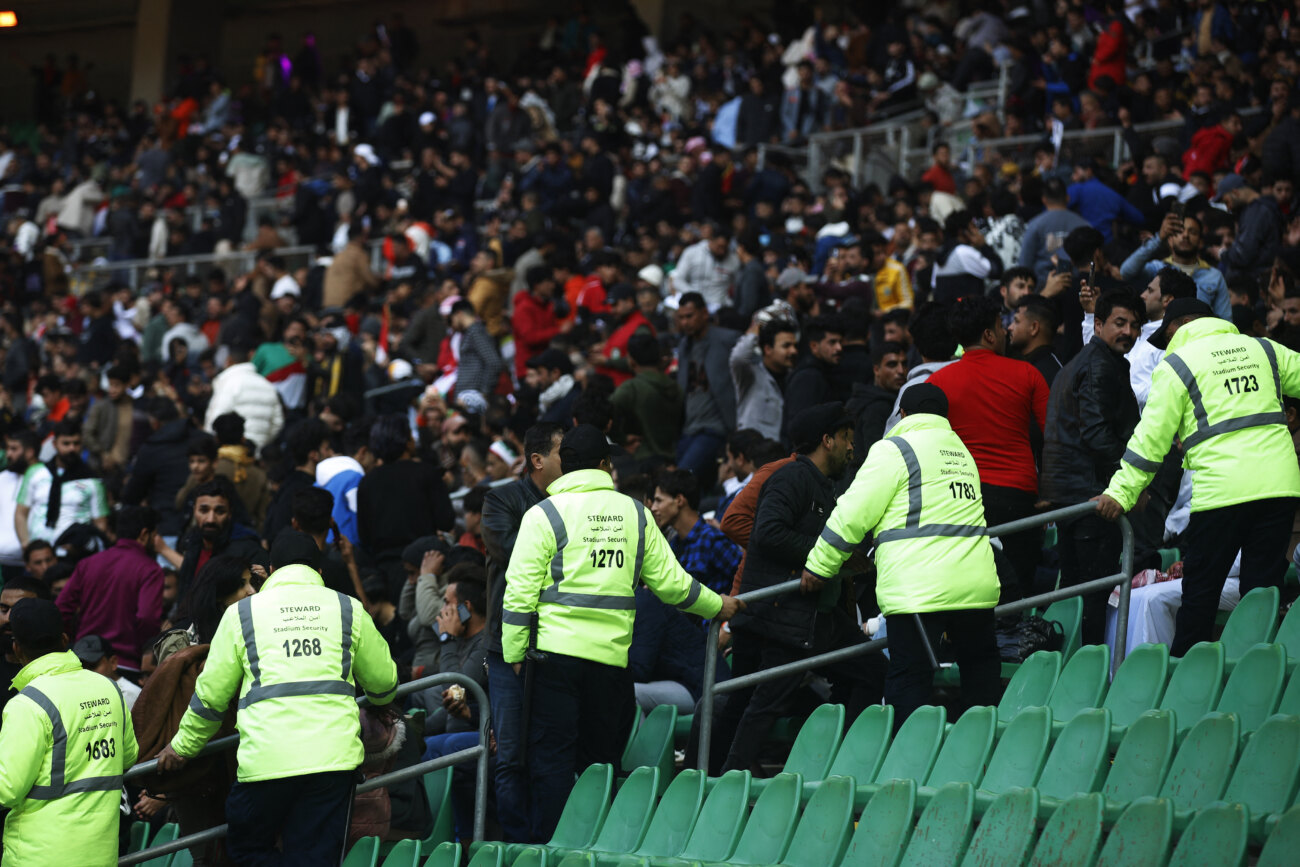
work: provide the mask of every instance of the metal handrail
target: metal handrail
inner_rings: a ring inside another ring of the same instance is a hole
[[[452,766],[477,758],[477,780],[475,797],[473,838],[483,840],[485,830],[489,748],[490,706],[486,691],[477,682],[465,675],[457,673],[439,673],[401,684],[396,691],[395,699],[440,684],[455,684],[468,688],[479,705],[479,745],[366,780],[355,788],[355,795],[421,776],[432,771]],[[124,856],[117,861],[118,867],[126,867],[226,836],[229,825],[223,824],[163,844]],[[196,757],[226,750],[238,743],[239,735],[235,734],[206,744]],[[157,759],[134,765],[123,777],[128,780],[157,771]],[[370,702],[364,695],[357,698],[358,705],[365,706]]]
[[[737,691],[762,682],[848,660],[887,647],[888,637],[881,638],[819,654],[771,668],[717,682],[717,647],[721,622],[715,619],[710,626],[705,656],[702,695],[699,712],[701,718],[698,763],[700,770],[708,772],[713,722],[714,699],[717,695]],[[1132,586],[1133,558],[1133,532],[1127,517],[1121,515],[1119,523],[1122,538],[1121,571],[1113,575],[998,606],[994,610],[995,617],[1010,614],[1121,585],[1112,671],[1126,654],[1128,614]],[[1051,522],[1091,514],[1096,510],[1097,503],[1090,501],[987,528],[989,537],[1003,536],[1035,528]],[[738,599],[747,603],[799,591],[801,581],[796,579],[739,595]],[[921,630],[922,642],[929,648],[928,636]]]
[[[148,258],[100,262],[81,263],[73,266],[69,275],[71,279],[81,281],[92,281],[98,278],[121,274],[125,275],[125,281],[133,290],[140,287],[140,274],[150,269],[182,269],[187,274],[198,274],[197,267],[203,265],[225,265],[235,262],[244,262],[249,269],[261,251],[239,250],[222,253],[202,254],[152,259]],[[316,248],[309,244],[276,249],[271,253],[283,257],[304,257],[310,265],[316,259]]]

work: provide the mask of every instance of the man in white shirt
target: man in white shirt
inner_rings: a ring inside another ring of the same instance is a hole
[[[103,532],[107,532],[108,501],[102,479],[96,478],[81,457],[82,440],[79,422],[64,419],[55,425],[53,435],[56,457],[47,464],[34,464],[28,468],[20,485],[13,523],[20,541],[25,545],[34,538],[54,543],[72,524],[92,523]]]
[[[736,253],[730,249],[728,235],[724,229],[715,226],[710,237],[688,247],[681,255],[672,276],[674,291],[680,295],[696,291],[704,297],[708,310],[711,314],[729,303],[734,280],[740,269],[740,262]]]
[[[0,475],[0,572],[5,580],[24,574],[23,545],[17,533],[14,518],[18,502],[18,496],[22,481],[27,469],[37,462],[39,439],[34,431],[24,428],[9,432],[5,439],[6,468]]]

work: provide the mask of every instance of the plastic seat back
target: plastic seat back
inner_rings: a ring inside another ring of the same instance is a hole
[[[736,864],[765,864],[780,860],[785,854],[791,842],[799,816],[800,797],[804,781],[799,775],[781,774],[771,779],[757,799],[730,862]]]
[[[895,779],[923,780],[929,775],[943,739],[946,720],[945,708],[934,706],[923,706],[915,711],[903,724],[894,739],[874,781],[880,783]]]
[[[1057,651],[1036,651],[1018,669],[1008,685],[998,706],[999,722],[1008,723],[1024,708],[1046,705],[1060,674],[1062,663],[1061,653]]]
[[[380,841],[378,837],[363,837],[357,841],[348,852],[342,863],[344,867],[377,867]],[[156,838],[154,843],[163,842]],[[151,864],[154,862],[145,862]]]
[[[676,855],[689,838],[704,799],[705,778],[701,770],[687,769],[678,774],[666,790],[656,810],[641,844],[635,851],[638,856],[669,857]]]
[[[961,863],[962,867],[1019,867],[1024,864],[1033,846],[1036,828],[1039,797],[1036,789],[1018,789],[1000,795],[984,814]]]
[[[1051,604],[1042,614],[1045,620],[1058,622],[1063,628],[1063,641],[1061,650],[1063,663],[1068,662],[1081,646],[1082,607],[1082,597],[1074,597]]]
[[[1181,731],[1189,727],[1213,709],[1219,698],[1223,683],[1224,653],[1222,644],[1204,642],[1194,645],[1180,661],[1171,678],[1158,708],[1174,711]]]
[[[504,847],[484,846],[470,860],[468,867],[504,867],[506,851]]]
[[[1289,715],[1300,715],[1300,678],[1296,678],[1294,671],[1289,678],[1278,703],[1277,713]],[[1292,607],[1300,609],[1300,604]]]
[[[597,863],[594,854],[589,852],[574,852],[566,855],[564,859],[560,861],[558,867],[596,867]]]
[[[1108,835],[1097,862],[1097,867],[1143,867],[1162,864],[1167,854],[1172,831],[1173,817],[1173,803],[1167,799],[1143,798],[1134,802],[1125,810]]]
[[[592,848],[600,851],[612,853],[625,853],[633,851],[642,842],[654,811],[658,790],[660,773],[658,768],[648,767],[634,770],[617,792]]]
[[[1292,659],[1300,659],[1300,605],[1292,604],[1273,639],[1274,643],[1281,644],[1286,649],[1288,657]]]
[[[424,863],[423,867],[459,867],[462,863],[462,851],[460,843],[446,842],[436,847]]]
[[[1272,642],[1277,625],[1280,591],[1275,587],[1261,587],[1246,593],[1229,616],[1219,640],[1224,645],[1226,659],[1240,659],[1256,644]]]
[[[426,792],[434,822],[429,834],[421,843],[421,851],[427,851],[445,842],[452,841],[454,837],[454,819],[451,795],[452,781],[452,768],[443,768],[426,773],[422,778],[422,784]]]
[[[1300,806],[1296,806],[1285,812],[1272,830],[1262,850],[1256,867],[1292,867],[1295,862],[1296,854],[1300,849]]]
[[[194,862],[193,857],[189,849],[184,849],[172,854],[168,863],[168,867],[193,867]],[[402,860],[397,863],[404,867],[415,867],[413,860]],[[414,854],[418,857],[418,851]],[[384,865],[387,867],[387,860]]]
[[[902,867],[931,867],[935,865],[954,865],[958,863],[970,839],[974,805],[974,787],[968,783],[951,783],[939,790],[930,801],[918,820],[902,859]]]
[[[1112,725],[1124,727],[1131,726],[1143,712],[1157,707],[1167,680],[1169,659],[1168,646],[1164,644],[1144,644],[1131,651],[1120,665],[1106,695],[1103,706],[1112,712]]]
[[[845,712],[843,704],[823,704],[814,711],[803,724],[793,744],[783,769],[785,773],[801,774],[806,781],[819,781],[825,779],[840,742],[844,727]]]
[[[547,867],[549,853],[545,849],[538,847],[529,847],[524,849],[520,852],[512,863],[511,867]],[[387,867],[386,863],[383,867]]]
[[[887,753],[893,728],[894,710],[893,705],[871,705],[864,709],[850,727],[836,753],[828,773],[829,776],[850,776],[857,780],[870,781],[875,779]]]
[[[148,840],[148,834],[150,827],[148,823],[140,821],[136,821],[131,824],[129,831],[129,841],[127,851],[128,854],[138,852],[146,847]]]
[[[588,847],[595,838],[608,811],[613,781],[613,768],[607,764],[594,764],[585,769],[571,791],[549,845],[556,848],[579,849]]]
[[[1051,733],[1051,713],[1046,707],[1030,707],[1019,713],[1004,730],[992,755],[980,786],[982,790],[999,794],[1015,788],[1032,787],[1038,779],[1046,759]]]
[[[642,721],[622,754],[620,766],[623,774],[629,774],[635,769],[641,767],[657,767],[660,771],[659,784],[661,793],[671,780],[674,770],[673,738],[678,710],[675,705],[659,705]]]
[[[1219,867],[1237,867],[1244,863],[1248,839],[1249,816],[1246,808],[1239,804],[1222,804],[1208,807],[1198,812],[1181,836],[1169,862],[1169,867],[1198,867],[1202,865],[1215,865]]]
[[[1144,713],[1127,729],[1101,791],[1108,800],[1126,803],[1145,797],[1155,797],[1159,792],[1173,757],[1176,734],[1176,724],[1173,712],[1153,710]]]
[[[179,828],[177,823],[167,823],[162,826],[154,837],[149,840],[149,846],[156,847],[176,840],[179,834]],[[170,854],[155,857],[142,863],[147,867],[166,867],[172,858]],[[375,857],[364,863],[373,867],[374,862],[377,858],[377,846],[375,852]]]
[[[948,733],[932,769],[926,780],[926,786],[937,788],[952,782],[968,782],[978,787],[992,751],[996,729],[996,708],[977,706],[966,711]]]
[[[1241,657],[1230,676],[1216,707],[1219,712],[1235,713],[1238,717],[1243,733],[1255,732],[1274,711],[1281,695],[1286,669],[1286,653],[1279,644],[1257,644]]]
[[[1052,711],[1054,720],[1068,721],[1081,711],[1100,707],[1109,677],[1110,653],[1107,645],[1092,645],[1080,649],[1068,660],[1048,700],[1048,706]]]
[[[1091,867],[1096,857],[1102,836],[1103,797],[1098,792],[1073,796],[1059,806],[1045,825],[1030,861],[1031,867]]]
[[[1198,809],[1218,799],[1226,786],[1235,762],[1240,732],[1239,724],[1233,715],[1210,713],[1200,719],[1191,729],[1178,750],[1158,796],[1173,800],[1176,809]]]
[[[852,838],[841,862],[841,867],[895,867],[907,845],[912,830],[916,799],[916,783],[911,780],[894,780],[879,788],[864,809]]]
[[[839,863],[852,830],[855,788],[855,781],[848,777],[833,777],[822,782],[805,809],[796,829],[783,863],[789,867],[822,867]]]
[[[1049,756],[1038,781],[1039,794],[1045,797],[1063,799],[1079,793],[1097,792],[1109,753],[1110,713],[1104,709],[1083,710],[1065,726]]]
[[[1229,803],[1244,804],[1249,808],[1251,816],[1263,816],[1284,811],[1292,802],[1300,772],[1300,717],[1276,715],[1265,721],[1248,741],[1236,765],[1223,797]]]
[[[709,793],[689,838],[679,855],[683,860],[724,861],[730,857],[738,842],[747,815],[751,776],[748,771],[732,770],[723,775]]]
[[[382,861],[383,867],[417,867],[420,851],[418,841],[409,839],[397,842]],[[528,867],[529,861],[516,860],[516,864],[520,867]],[[532,863],[533,867],[541,867],[543,866],[536,859]],[[541,850],[534,850],[540,853]]]

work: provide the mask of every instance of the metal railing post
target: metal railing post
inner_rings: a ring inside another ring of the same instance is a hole
[[[714,685],[716,680],[717,670],[718,642],[722,623],[716,619],[711,622],[708,632],[703,677],[703,690],[700,707],[701,718],[698,753],[699,768],[707,775],[709,766],[715,698]]]

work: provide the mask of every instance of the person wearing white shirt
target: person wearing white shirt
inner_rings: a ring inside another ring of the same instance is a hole
[[[5,436],[6,469],[0,473],[0,571],[5,579],[20,576],[24,573],[23,545],[17,534],[14,517],[18,503],[18,495],[25,471],[38,460],[39,440],[35,432],[29,429],[17,429]]]
[[[705,300],[709,312],[713,313],[729,303],[734,280],[740,269],[740,263],[737,254],[730,249],[728,236],[721,229],[715,228],[711,237],[690,246],[682,253],[672,276],[673,289],[679,295],[697,291]]]

